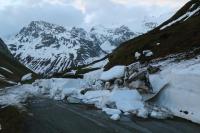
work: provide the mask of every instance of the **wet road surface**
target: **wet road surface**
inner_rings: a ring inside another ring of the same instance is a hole
[[[28,115],[25,117],[23,117],[24,120],[21,132],[24,133],[162,133],[200,133],[200,125],[192,123],[188,121],[181,119],[177,118],[166,120],[147,119],[143,119],[127,116],[123,116],[120,121],[116,121],[110,120],[108,116],[99,110],[97,110],[91,106],[89,107],[82,105],[67,104],[63,102],[60,102],[47,99],[36,99],[28,101],[27,108]],[[3,130],[3,133],[9,133]]]

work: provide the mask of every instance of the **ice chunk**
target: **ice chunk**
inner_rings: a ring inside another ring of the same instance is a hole
[[[116,66],[110,69],[111,70],[106,71],[101,74],[100,80],[107,81],[114,79],[123,77],[125,72],[125,66]]]
[[[120,115],[119,114],[115,114],[111,116],[110,119],[115,120],[119,120],[120,119]]]
[[[126,88],[123,89],[125,90],[114,90],[111,94],[111,95],[108,100],[110,102],[114,102],[116,104],[117,108],[118,109],[123,111],[124,112],[130,112],[136,110],[143,109],[144,107],[144,103],[142,102],[142,98],[140,94],[136,91],[138,90],[129,90]]]
[[[105,108],[103,108],[102,111],[106,112],[106,114],[110,115],[119,114],[120,116],[121,112],[121,111],[117,109]]]
[[[25,75],[21,78],[21,81],[25,81],[33,79],[32,78],[32,73],[29,73]]]

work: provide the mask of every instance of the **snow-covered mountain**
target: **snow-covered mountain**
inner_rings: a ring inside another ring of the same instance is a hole
[[[8,40],[8,46],[11,51],[14,55],[16,57],[24,64],[29,68],[34,71],[38,73],[48,74],[51,73],[62,71],[66,68],[70,67],[89,63],[95,59],[104,56],[122,43],[128,40],[137,36],[137,34],[131,31],[128,27],[124,26],[115,29],[107,28],[100,26],[93,27],[90,31],[87,31],[82,28],[78,28],[74,27],[70,30],[58,25],[52,24],[42,21],[32,21],[28,26],[23,28],[17,35]]]
[[[98,26],[92,27],[90,31],[89,32],[90,36],[98,46],[99,44],[101,48],[104,52],[110,53],[117,47],[122,43],[126,41],[139,35],[138,33],[135,33],[128,28],[127,26],[123,26],[115,28],[105,28],[104,26],[100,25]]]

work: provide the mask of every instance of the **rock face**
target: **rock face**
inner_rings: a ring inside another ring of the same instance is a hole
[[[110,52],[119,45],[123,42],[135,37],[138,35],[131,31],[128,27],[124,26],[115,29],[111,29],[105,28],[101,26],[94,27],[88,32],[82,28],[78,28],[74,27],[69,30],[61,26],[56,25],[52,24],[42,21],[32,21],[28,26],[23,28],[16,36],[11,38],[8,42],[8,46],[14,56],[19,59],[19,61],[35,72],[45,74],[50,74],[56,72],[60,72],[67,68],[80,65],[86,64],[92,62],[96,58],[102,57]]]

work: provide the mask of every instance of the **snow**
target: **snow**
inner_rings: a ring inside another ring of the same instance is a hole
[[[29,73],[25,75],[21,78],[21,81],[25,81],[33,79],[32,78],[32,73]]]
[[[143,54],[147,57],[153,56],[153,52],[150,50],[145,50],[144,49]]]
[[[139,52],[135,52],[135,58],[138,60],[140,58],[141,54]]]
[[[105,103],[105,100],[108,96],[109,98],[110,92],[111,91],[105,90],[98,90],[94,91],[88,91],[85,95],[81,96],[80,95],[80,100],[81,98],[83,102],[89,104],[93,104],[97,107],[100,108],[104,107]]]
[[[0,75],[0,79],[5,79],[5,76],[1,74]]]
[[[101,49],[108,53],[110,53],[117,47],[112,45],[110,45],[112,44],[108,41],[105,41],[101,46],[100,45]]]
[[[123,77],[125,72],[125,66],[116,66],[110,69],[111,70],[106,71],[101,74],[100,80],[107,81],[114,79]]]
[[[4,70],[10,73],[11,74],[12,74],[14,73],[10,70],[4,67],[0,67],[0,69]]]
[[[120,119],[120,115],[118,114],[113,114],[110,118],[110,119],[115,120],[115,121]]]
[[[151,75],[150,81],[154,89],[157,89],[163,86],[167,83],[169,84],[159,93],[155,103],[160,106],[162,106],[168,109],[176,116],[184,118],[190,120],[194,122],[200,123],[200,106],[198,101],[200,101],[200,96],[199,98],[200,90],[199,88],[200,84],[200,69],[199,71],[200,65],[200,61],[199,56],[197,60],[193,59],[188,61],[183,61],[179,63],[172,63],[164,67],[162,71],[159,73],[152,76]],[[152,114],[153,117],[156,114]]]
[[[119,120],[122,113],[127,114],[131,113],[144,118],[150,117],[162,119],[167,117],[163,112],[167,112],[168,111],[174,115],[180,117],[190,120],[197,123],[200,123],[200,107],[198,101],[200,101],[200,96],[199,98],[200,90],[199,88],[200,84],[200,57],[186,61],[176,62],[171,62],[170,63],[171,59],[155,63],[158,65],[161,65],[161,72],[151,75],[150,76],[150,81],[152,86],[155,93],[159,93],[152,102],[160,108],[149,110],[146,105],[147,103],[143,101],[143,96],[136,90],[131,90],[125,87],[122,88],[116,87],[112,90],[105,90],[101,85],[100,77],[105,74],[107,79],[117,78],[123,74],[125,66],[117,66],[113,68],[106,72],[101,69],[89,73],[84,75],[84,79],[46,79],[36,80],[33,84],[29,85],[18,85],[11,87],[6,88],[0,91],[0,105],[20,105],[25,102],[27,98],[34,96],[41,96],[51,98],[55,100],[63,100],[68,97],[72,97],[78,102],[89,104],[93,104],[107,114],[111,116],[110,118],[114,120]],[[81,94],[81,91],[85,89],[90,89],[84,93],[86,94]],[[163,111],[158,111],[163,107],[167,109]],[[120,74],[115,75],[120,71]]]
[[[107,98],[108,102],[112,103],[112,102],[116,104],[117,108],[118,109],[122,110],[124,112],[130,112],[135,110],[139,110],[144,108],[144,103],[142,102],[142,98],[140,94],[136,91],[138,90],[130,90],[127,88],[122,88],[122,90],[114,90],[111,94],[111,95],[108,99]]]
[[[102,110],[103,112],[107,112],[105,113],[109,115],[114,115],[115,114],[120,115],[122,112],[118,109],[104,108]]]
[[[16,86],[9,88],[7,88],[7,89],[0,92],[0,105],[19,105],[19,103],[24,102],[25,102],[26,99],[32,95],[33,97],[33,95],[37,95],[38,93],[38,88],[36,87],[31,86],[33,85],[23,85],[21,86]]]
[[[156,43],[157,46],[161,45],[159,44],[161,43]]]
[[[160,30],[162,30],[176,23],[181,21],[185,21],[195,14],[199,11],[200,11],[200,7],[198,7],[198,8],[192,11],[189,11],[185,13],[185,14],[181,16],[177,19],[169,23],[168,24],[161,27]],[[189,8],[191,9],[194,5],[193,5]]]

